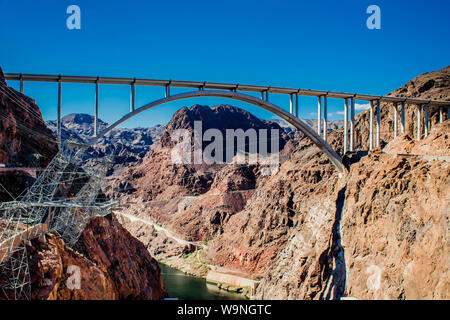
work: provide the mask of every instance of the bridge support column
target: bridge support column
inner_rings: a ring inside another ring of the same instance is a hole
[[[350,115],[350,139],[349,144],[350,142],[349,151],[351,152],[355,151],[355,147],[354,145],[355,141],[354,137],[355,131],[354,133],[355,126],[354,122],[355,118],[355,99],[353,98],[351,98]]]
[[[321,131],[321,127],[322,111],[322,97],[320,96],[318,96],[318,109],[317,126],[317,133],[320,137],[322,133]]]
[[[380,147],[380,107],[380,100],[377,100],[376,113],[376,147]]]
[[[131,97],[130,106],[130,112],[134,112],[135,110],[135,79],[131,85],[131,95],[130,99]]]
[[[417,105],[416,114],[417,129],[416,136],[416,140],[419,141],[421,140],[421,112],[422,107],[421,105]]]
[[[170,86],[168,83],[165,87],[165,96],[166,98],[170,96]]]
[[[373,113],[374,105],[373,101],[370,101],[369,118],[369,150],[372,150],[373,148]]]
[[[345,98],[344,101],[344,121],[343,140],[343,154],[344,156],[347,152],[348,140],[348,98]]]
[[[398,114],[398,104],[396,103],[394,103],[393,108],[393,134],[394,140],[397,136],[398,130],[397,131]]]
[[[94,125],[94,137],[97,137],[98,131],[98,119],[99,101],[99,80],[98,77],[96,81],[95,94],[95,106]]]
[[[327,140],[327,97],[325,94],[324,99],[324,106],[323,117],[323,138],[326,142]]]
[[[405,134],[405,104],[403,101],[401,105],[401,110],[400,114],[401,124],[400,128],[401,130],[401,134]]]
[[[20,74],[20,91],[23,95],[24,91],[24,82],[22,74]]]
[[[427,104],[424,108],[424,136],[425,138],[428,136],[429,128],[429,107]]]
[[[294,99],[292,92],[290,95],[290,112],[293,116],[294,114],[294,103],[293,99]]]
[[[62,83],[61,78],[59,78],[58,83],[58,94],[57,113],[57,138],[60,143],[61,141],[61,120],[62,102]]]
[[[299,117],[299,95],[297,94],[295,94],[295,115],[298,119]]]

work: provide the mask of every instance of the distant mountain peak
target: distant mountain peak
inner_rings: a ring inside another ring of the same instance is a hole
[[[270,122],[260,119],[249,112],[238,107],[225,104],[217,105],[212,107],[196,104],[189,108],[184,107],[177,111],[167,125],[161,137],[160,141],[161,145],[166,147],[174,145],[171,138],[174,131],[178,129],[183,129],[194,130],[194,121],[201,121],[202,131],[204,132],[209,129],[219,129],[224,135],[227,129],[240,129],[247,130],[251,128],[256,130],[261,129],[278,129],[280,135],[280,147],[282,148],[287,140],[287,136],[285,136],[285,131],[276,123]]]
[[[62,123],[71,123],[80,125],[87,124],[92,125],[94,122],[94,116],[88,114],[80,113],[72,113],[62,118]],[[100,119],[98,119],[98,123],[104,124],[108,124]]]

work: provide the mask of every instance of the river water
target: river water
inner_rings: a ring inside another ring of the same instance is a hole
[[[170,298],[177,298],[180,300],[239,300],[246,299],[243,295],[220,290],[214,285],[207,283],[205,279],[186,274],[166,265],[159,263],[165,288]]]

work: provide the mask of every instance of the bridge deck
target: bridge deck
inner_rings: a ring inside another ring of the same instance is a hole
[[[399,97],[374,95],[355,93],[294,88],[270,86],[209,82],[203,81],[190,81],[151,79],[133,78],[107,77],[80,76],[58,75],[26,74],[16,73],[5,73],[5,80],[22,81],[55,82],[75,83],[129,85],[152,86],[166,87],[166,86],[182,88],[197,88],[220,90],[235,90],[249,92],[264,92],[280,94],[295,94],[307,96],[326,96],[329,98],[336,98],[340,99],[351,98],[364,101],[380,100],[381,102],[398,103],[404,102],[410,104],[428,104],[438,106],[450,106],[450,101],[433,100]]]

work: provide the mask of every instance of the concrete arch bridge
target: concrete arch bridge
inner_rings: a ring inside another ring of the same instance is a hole
[[[24,89],[24,81],[58,82],[57,127],[58,140],[61,140],[62,83],[90,83],[95,85],[94,128],[94,136],[89,140],[89,144],[95,144],[97,140],[122,123],[140,113],[162,104],[183,99],[203,97],[214,97],[227,98],[248,103],[264,109],[280,117],[309,137],[330,160],[339,172],[343,173],[345,169],[341,158],[327,142],[327,98],[343,99],[344,117],[343,150],[344,154],[355,150],[355,100],[370,102],[369,137],[369,150],[380,145],[380,102],[390,103],[394,108],[394,138],[400,130],[402,134],[405,129],[405,104],[411,104],[416,105],[417,139],[421,138],[422,126],[426,137],[430,128],[429,113],[429,108],[439,108],[440,119],[442,123],[444,116],[444,109],[450,107],[450,101],[428,100],[389,96],[385,96],[294,88],[207,82],[168,80],[125,78],[77,76],[27,74],[15,73],[5,74],[6,80],[19,81],[21,93]],[[130,111],[121,118],[101,132],[98,132],[99,96],[99,84],[130,85]],[[318,123],[316,131],[298,117],[299,113],[299,96],[318,97]],[[146,86],[161,87],[165,89],[165,93],[163,97],[136,109],[136,86]],[[269,93],[289,95],[289,111],[269,102]],[[170,88],[190,88],[194,91],[171,95]],[[261,93],[261,99],[247,93]]]

